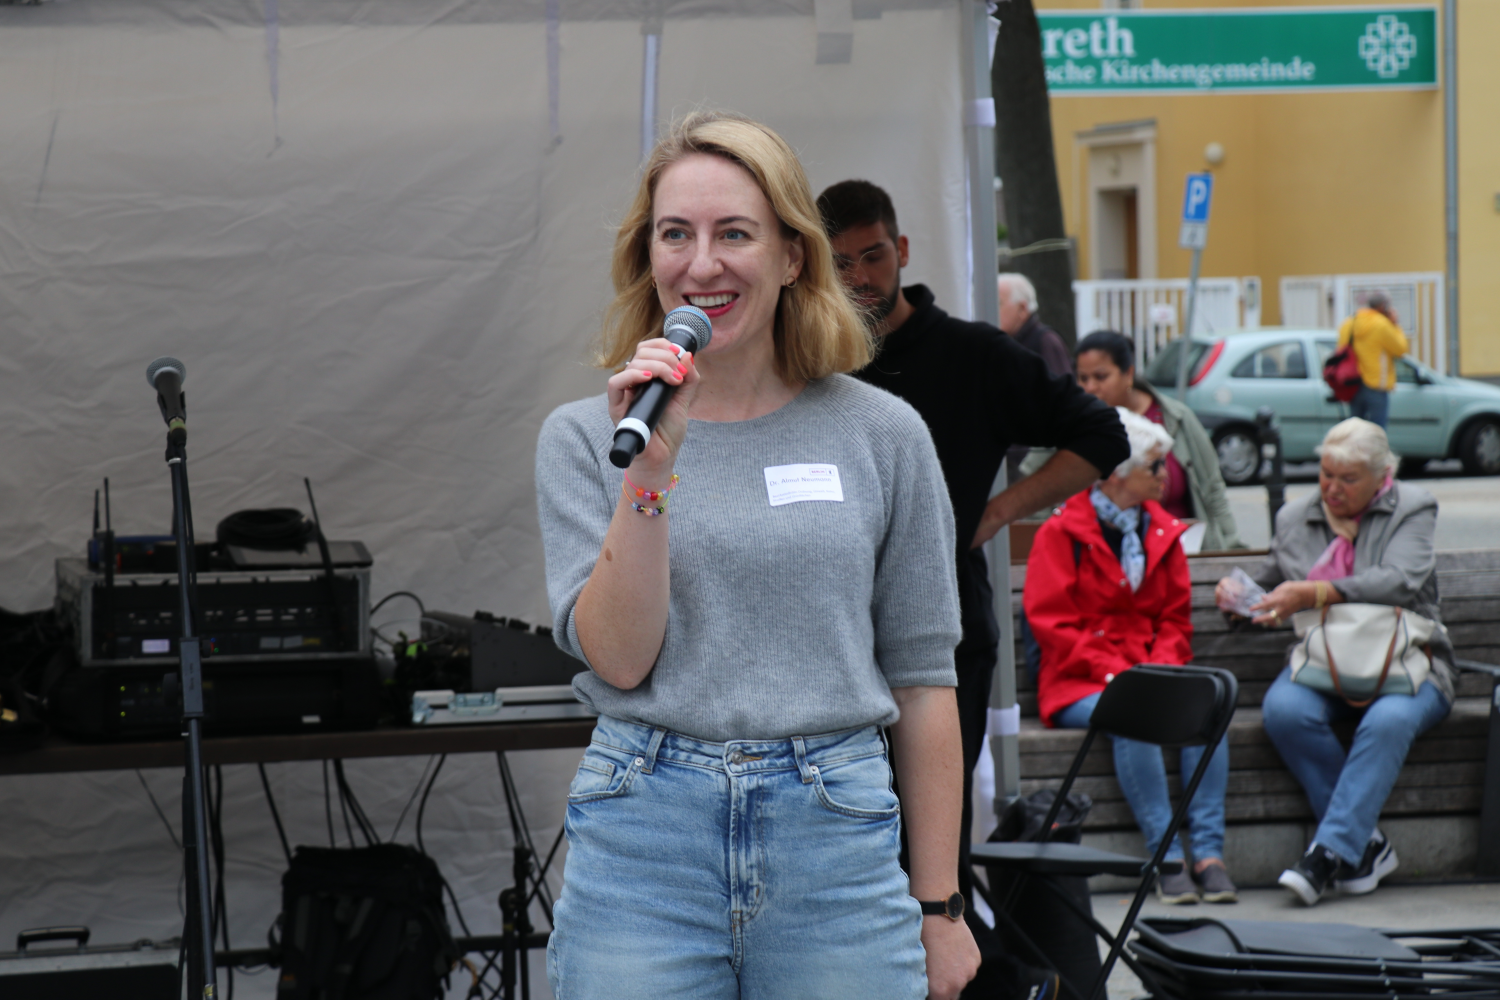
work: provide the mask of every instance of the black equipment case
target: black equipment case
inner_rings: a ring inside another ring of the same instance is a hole
[[[24,931],[18,935],[16,952],[0,953],[0,996],[8,1000],[96,1000],[107,997],[134,1000],[178,1000],[180,943],[177,939],[158,942],[143,940],[130,945],[88,947],[89,931],[87,927],[57,927]],[[75,942],[73,947],[32,948],[36,943],[61,940]]]
[[[211,734],[371,728],[378,722],[381,694],[369,628],[370,568],[348,565],[331,573],[313,569],[207,570],[197,573],[198,627],[204,650],[205,729]],[[112,739],[172,736],[181,731],[181,711],[176,687],[179,598],[176,573],[105,574],[91,569],[83,558],[57,559],[57,614],[73,631],[73,657],[56,659],[43,686],[51,723],[75,737]]]

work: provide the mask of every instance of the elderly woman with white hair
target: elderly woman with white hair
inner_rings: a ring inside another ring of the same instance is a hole
[[[1372,891],[1397,865],[1395,850],[1375,824],[1414,739],[1448,715],[1453,697],[1452,645],[1440,621],[1434,550],[1437,503],[1429,492],[1393,478],[1398,461],[1381,426],[1353,417],[1331,428],[1320,447],[1319,493],[1281,508],[1268,557],[1250,576],[1271,592],[1251,607],[1257,623],[1276,626],[1298,612],[1348,602],[1399,607],[1433,621],[1429,674],[1413,693],[1384,693],[1361,705],[1294,681],[1290,664],[1268,690],[1263,703],[1265,728],[1286,764],[1303,787],[1320,825],[1303,858],[1279,877],[1306,905],[1313,905],[1329,890],[1358,895]],[[1347,753],[1331,727],[1334,722],[1359,719]],[[1235,586],[1226,579],[1218,585],[1222,598]]]
[[[1104,687],[1118,675],[1140,663],[1184,665],[1191,657],[1191,586],[1186,556],[1178,539],[1188,527],[1158,504],[1166,482],[1165,459],[1173,440],[1160,425],[1121,406],[1118,412],[1130,439],[1131,456],[1090,490],[1073,497],[1037,531],[1028,564],[1024,596],[1025,611],[1042,653],[1038,687],[1039,714],[1048,727],[1086,728]],[[1237,893],[1222,859],[1225,830],[1224,800],[1228,776],[1228,743],[1219,743],[1186,814],[1194,865],[1159,879],[1156,893],[1169,903],[1235,902]],[[1116,737],[1113,746],[1116,775],[1152,854],[1159,845],[1172,816],[1164,759],[1159,746]],[[1189,776],[1200,762],[1203,748],[1187,747],[1180,752],[1182,773]],[[1184,850],[1174,841],[1164,857],[1181,862]]]

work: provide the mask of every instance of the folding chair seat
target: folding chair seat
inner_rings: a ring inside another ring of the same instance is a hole
[[[1050,877],[1108,875],[1139,877],[1141,881],[1119,932],[1113,935],[1062,890],[1056,894],[1111,947],[1099,976],[1085,994],[1075,983],[1068,986],[1082,1000],[1100,1000],[1114,963],[1121,958],[1150,986],[1152,974],[1124,950],[1124,945],[1158,874],[1180,872],[1180,862],[1165,862],[1164,855],[1177,834],[1216,747],[1224,737],[1235,709],[1239,684],[1230,671],[1208,667],[1143,664],[1116,676],[1103,692],[1090,719],[1090,726],[1043,824],[1040,842],[981,843],[970,849],[973,863],[1010,868],[1023,876],[1036,876],[1054,888]],[[1206,750],[1185,787],[1165,833],[1152,858],[1146,859],[1068,843],[1049,843],[1046,839],[1096,737],[1100,732],[1165,747],[1206,746]],[[1020,930],[1008,908],[1017,893],[1019,879],[1004,900],[990,900],[993,913],[1015,930]]]

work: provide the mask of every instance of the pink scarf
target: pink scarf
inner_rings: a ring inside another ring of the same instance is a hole
[[[1387,471],[1383,484],[1363,510],[1349,518],[1338,517],[1331,512],[1325,501],[1322,506],[1329,526],[1337,536],[1316,561],[1306,575],[1308,581],[1332,581],[1346,578],[1352,575],[1355,554],[1354,541],[1357,536],[1360,520],[1393,486],[1393,476]]]

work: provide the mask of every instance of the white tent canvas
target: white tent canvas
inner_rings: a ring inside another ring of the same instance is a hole
[[[671,3],[506,2],[59,0],[37,6],[0,6],[0,417],[8,431],[0,480],[0,605],[22,611],[52,602],[54,558],[80,553],[89,530],[93,490],[109,476],[116,532],[164,533],[171,509],[162,428],[143,369],[166,353],[186,362],[194,505],[201,537],[224,515],[247,507],[302,506],[301,477],[311,476],[329,536],[364,540],[375,556],[374,594],[412,589],[432,607],[548,620],[531,469],[538,426],[556,404],[603,390],[588,357],[606,303],[612,231],[635,185],[644,125],[702,106],[734,109],[771,124],[799,150],[815,190],[846,177],[867,177],[891,191],[914,254],[905,280],[927,282],[950,313],[970,315],[960,0],[848,4],[735,0]],[[82,922],[106,943],[179,932],[178,856],[135,773],[0,779],[0,941],[28,926]],[[496,892],[509,883],[509,830],[491,757],[449,760],[425,816],[426,843],[454,885],[474,933],[497,931]],[[231,933],[236,946],[257,946],[276,911],[283,860],[253,768],[227,768],[225,798]],[[538,841],[552,841],[576,751],[519,753],[514,764]],[[293,842],[326,842],[321,770],[313,763],[269,768]],[[426,760],[353,761],[349,774],[378,827],[391,829]],[[178,774],[145,774],[172,826],[179,825]],[[643,108],[649,33],[658,36],[655,113]],[[239,997],[272,997],[272,976],[238,978]]]

